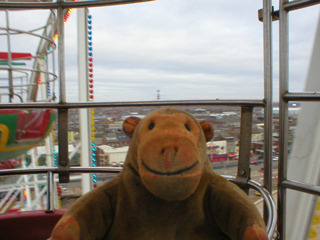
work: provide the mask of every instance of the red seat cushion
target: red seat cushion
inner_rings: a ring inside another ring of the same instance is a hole
[[[53,229],[55,225],[61,217],[67,210],[62,209],[58,209],[53,213],[47,213],[43,210],[32,211],[18,212],[14,212],[10,213],[0,214],[0,240],[45,240],[49,238]]]

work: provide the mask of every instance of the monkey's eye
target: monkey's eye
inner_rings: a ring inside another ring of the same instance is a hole
[[[155,124],[153,123],[154,122],[150,123],[148,127],[150,131],[151,130],[154,128]]]
[[[189,125],[187,124],[185,124],[185,128],[189,131],[191,131],[191,129]]]

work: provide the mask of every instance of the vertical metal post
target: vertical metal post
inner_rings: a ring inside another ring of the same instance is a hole
[[[68,109],[59,108],[58,113],[58,125],[59,159],[58,165],[59,177],[59,182],[65,183],[69,182],[69,175],[68,170],[69,166],[68,151]],[[59,65],[59,83],[60,103],[65,105],[66,101],[66,94],[65,71],[65,61],[64,28],[64,23],[63,18],[64,20],[63,8],[59,7],[57,11],[58,11],[57,17],[58,25],[58,43]]]
[[[264,130],[265,141],[264,152],[264,160],[265,164],[264,169],[264,184],[266,189],[270,192],[272,192],[272,160],[271,162],[272,154],[272,134],[273,112],[273,108],[272,104],[273,102],[272,93],[272,56],[272,9],[271,0],[264,0],[263,3],[264,4],[263,9],[264,48],[264,97],[266,102],[265,109],[265,114],[264,121],[265,125]]]
[[[272,77],[273,79],[272,70],[273,70],[272,65],[272,0],[263,0],[263,29],[264,51],[264,97],[265,101],[264,116],[264,142],[265,140],[264,149],[264,187],[272,194],[272,159],[273,145],[272,141],[273,127],[273,95],[272,88],[273,84]],[[268,219],[266,208],[266,205],[264,205],[264,220]]]
[[[280,65],[279,88],[279,151],[278,174],[279,189],[278,190],[278,229],[280,236],[281,240],[286,240],[286,228],[285,224],[286,220],[286,197],[287,193],[285,188],[281,187],[281,182],[287,179],[287,168],[288,146],[288,102],[283,99],[283,95],[288,92],[289,60],[289,53],[288,16],[288,12],[284,8],[284,4],[289,0],[280,0],[279,7],[280,14],[279,31],[280,45],[279,43],[280,55]]]
[[[12,62],[11,47],[10,32],[9,15],[9,11],[7,10],[5,10],[6,16],[6,25],[7,37],[8,55],[8,71],[9,89],[9,100],[10,104],[12,102],[14,90],[13,89],[13,79]]]
[[[88,27],[87,22],[88,17],[87,8],[81,8],[77,9],[78,23],[78,67],[79,89],[79,102],[86,102],[89,100],[88,77],[88,36],[87,31]],[[83,167],[87,167],[91,166],[91,153],[90,149],[91,143],[90,139],[91,133],[89,123],[92,121],[89,121],[89,113],[88,109],[80,109],[79,112],[80,140],[81,138],[81,164]],[[83,194],[90,191],[93,188],[90,174],[82,174],[82,192]]]
[[[45,80],[46,83],[40,85],[41,89],[41,90],[42,99],[48,99],[48,88],[50,83],[49,82],[48,74],[44,74],[44,70],[48,72],[48,65],[47,65],[45,60],[44,59],[40,59],[39,62],[39,68],[41,71],[39,74],[42,79]],[[45,138],[46,158],[46,164],[48,167],[52,167],[53,165],[53,143],[51,134],[48,134],[50,135],[46,138]]]
[[[56,71],[56,57],[53,49],[51,54],[52,58],[52,71],[55,75]],[[56,97],[55,94],[56,80],[54,80],[52,84],[52,99],[54,102]],[[54,14],[55,14],[53,10],[51,10],[51,18],[50,25],[51,23],[53,28],[54,24],[55,19],[56,20],[54,16]],[[53,39],[55,33],[53,32],[55,31],[51,31],[50,38],[51,39]]]
[[[247,186],[247,181],[249,180],[250,176],[250,153],[251,149],[252,127],[252,117],[253,107],[242,107],[241,110],[241,117],[240,138],[240,147],[239,156],[238,169],[236,181],[247,194],[249,190]]]
[[[49,171],[47,174],[47,207],[46,212],[54,212],[54,182],[53,173]]]
[[[59,7],[57,11],[58,33],[58,59],[59,59],[58,63],[59,67],[59,89],[60,99],[60,103],[66,103],[66,92],[65,73],[65,52],[64,33],[64,20],[63,22],[64,16],[64,12],[63,8]]]
[[[38,199],[40,199],[40,195],[38,179],[38,175],[34,174],[33,173],[32,177],[34,184],[33,183],[34,193],[34,199],[32,204],[36,204],[37,201],[41,202],[39,201],[42,201]],[[36,163],[38,163],[39,156],[36,152],[36,146],[29,151],[29,153],[31,157],[31,161],[28,167],[34,168],[38,166],[37,165]]]
[[[69,175],[68,171],[69,167],[68,148],[68,109],[59,109],[58,112],[58,139],[59,147],[58,145],[59,151],[58,169],[59,173],[59,182],[62,183],[68,183],[69,181]]]

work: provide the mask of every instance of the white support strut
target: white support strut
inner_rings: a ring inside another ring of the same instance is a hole
[[[288,175],[288,179],[315,185],[320,185],[320,123],[319,119],[320,115],[320,104],[315,102],[305,102],[307,103],[302,103],[299,115],[297,127],[295,134],[294,143],[289,160]],[[287,213],[286,220],[287,228],[286,239],[295,240],[304,240],[308,239],[308,235],[317,197],[313,195],[300,193],[296,191],[288,190],[287,201]],[[320,19],[319,17],[318,25],[308,72],[306,80],[305,91],[320,91],[320,83],[319,79],[320,73]]]

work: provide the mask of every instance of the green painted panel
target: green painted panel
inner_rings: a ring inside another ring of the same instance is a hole
[[[11,65],[15,66],[16,65],[22,66],[26,65],[26,63],[20,62],[11,62]],[[0,65],[9,65],[8,62],[0,62]]]

